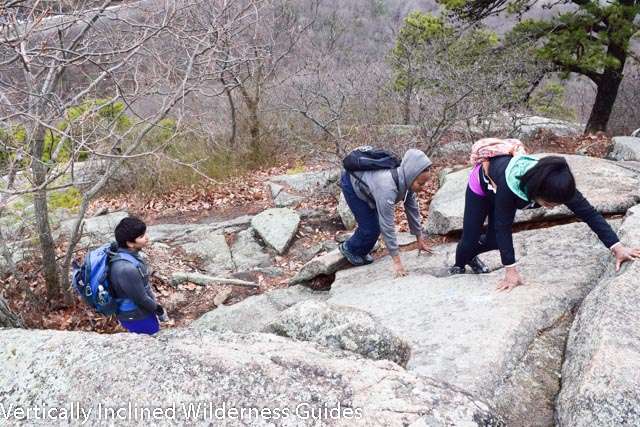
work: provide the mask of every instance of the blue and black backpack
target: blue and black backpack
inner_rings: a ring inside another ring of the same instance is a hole
[[[118,314],[120,312],[133,310],[137,307],[132,300],[127,298],[115,298],[110,285],[108,277],[109,266],[113,261],[122,259],[131,263],[138,269],[140,269],[140,261],[130,254],[122,252],[118,252],[116,246],[112,244],[106,244],[98,248],[87,253],[81,265],[74,262],[72,274],[72,284],[83,300],[99,313],[106,315]]]

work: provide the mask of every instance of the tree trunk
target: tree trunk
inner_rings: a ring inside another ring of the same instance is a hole
[[[47,288],[47,295],[50,300],[59,295],[61,290],[58,269],[56,261],[56,256],[55,243],[52,236],[49,221],[49,215],[47,201],[47,191],[45,187],[35,192],[34,197],[34,206],[36,225],[42,258],[43,270]],[[44,129],[38,125],[34,132],[34,138],[32,152],[32,168],[34,187],[40,187],[45,183],[47,178],[48,166],[41,160],[44,146]]]
[[[0,296],[0,327],[19,328],[25,327],[24,326],[20,318],[10,310],[4,299]]]
[[[618,60],[617,68],[606,68],[602,74],[596,79],[597,89],[596,98],[584,133],[594,133],[598,131],[606,131],[607,127],[617,96],[619,88],[623,78],[623,72],[627,56],[627,51],[617,43],[612,41],[609,45],[607,51],[608,55]]]
[[[608,70],[602,75],[597,87],[596,98],[586,126],[585,133],[594,133],[600,131],[606,131],[607,127],[617,96],[618,90],[622,80],[622,73],[612,70]]]
[[[261,126],[258,113],[258,102],[254,100],[247,99],[247,105],[249,112],[250,128],[251,144],[253,155],[260,159],[262,153],[261,134],[260,130]]]
[[[236,109],[231,90],[225,87],[225,91],[229,103],[231,116],[231,135],[229,141],[229,145],[231,148],[235,148],[236,144],[237,124]]]
[[[404,95],[403,112],[403,125],[411,125],[411,99],[413,90],[411,85],[407,85]]]

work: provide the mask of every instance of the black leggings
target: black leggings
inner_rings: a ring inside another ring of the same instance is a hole
[[[467,186],[465,198],[465,206],[463,224],[463,231],[461,239],[457,246],[455,266],[463,267],[478,254],[493,250],[498,249],[493,214],[493,195],[489,194],[483,197],[476,194]],[[482,234],[483,225],[488,216],[488,226],[485,234]]]

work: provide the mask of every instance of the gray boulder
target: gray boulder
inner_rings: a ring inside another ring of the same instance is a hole
[[[231,248],[231,253],[236,271],[247,271],[256,268],[268,267],[271,263],[271,257],[258,242],[256,239],[255,232],[252,228],[240,232],[236,235],[236,239]]]
[[[340,218],[344,226],[347,230],[351,230],[355,228],[357,224],[354,216],[346,201],[346,200],[342,192],[341,192],[339,197],[339,201],[337,207],[337,211]]]
[[[535,136],[538,131],[543,130],[551,132],[555,135],[560,136],[573,136],[582,134],[584,129],[584,125],[561,120],[537,116],[523,116],[515,119],[514,122],[515,131],[512,135],[516,138],[525,139],[529,139]]]
[[[99,424],[138,425],[151,421],[155,425],[193,424],[198,425],[238,425],[313,426],[317,425],[348,426],[358,423],[373,426],[406,425],[425,417],[431,425],[498,425],[500,421],[488,405],[444,384],[419,377],[388,361],[371,361],[354,354],[332,350],[311,343],[294,341],[270,334],[239,335],[231,333],[198,332],[193,330],[173,330],[156,338],[129,334],[102,335],[93,333],[10,329],[0,331],[0,364],[3,374],[0,378],[0,388],[4,407],[47,408],[64,408],[69,412],[73,401],[80,418],[71,421],[72,425]],[[53,420],[31,416],[29,425],[51,425]],[[199,406],[201,411],[213,411],[196,417],[193,412]],[[145,418],[144,408],[161,408],[153,412],[149,411]],[[135,367],[135,375],[122,367]]]
[[[339,271],[328,295],[296,286],[276,295],[287,304],[270,301],[270,293],[248,299],[234,306],[236,312],[216,310],[199,319],[199,325],[218,325],[242,332],[278,329],[264,329],[286,315],[286,323],[279,328],[292,337],[304,337],[328,345],[325,334],[333,323],[322,324],[325,310],[318,308],[317,302],[326,301],[329,306],[349,307],[369,313],[376,323],[409,344],[412,353],[406,368],[420,375],[447,383],[476,397],[490,402],[508,425],[546,426],[554,424],[555,401],[560,389],[560,375],[567,336],[576,309],[593,288],[612,261],[610,254],[583,223],[573,224],[517,233],[514,237],[516,252],[519,256],[519,268],[527,284],[508,293],[498,293],[494,288],[503,276],[498,252],[481,255],[493,273],[482,275],[461,275],[449,277],[447,271],[455,256],[455,244],[437,246],[433,255],[418,256],[416,251],[404,252],[401,256],[410,276],[394,280],[391,259],[385,257],[368,266]],[[317,303],[295,306],[284,315],[285,307],[310,298]],[[640,229],[630,221],[625,228]],[[333,345],[344,348],[339,338]]]
[[[620,161],[640,161],[640,137],[623,137],[619,136],[612,139],[612,149],[608,156],[609,159]]]
[[[280,254],[285,253],[294,237],[300,222],[300,217],[296,212],[288,208],[274,208],[262,212],[254,217],[251,222],[252,227],[260,236],[267,245],[275,250]]]
[[[462,155],[468,156],[471,150],[473,143],[469,142],[454,141],[446,144],[441,144],[435,147],[431,153],[432,157],[438,158],[445,158]]]
[[[368,313],[354,308],[331,305],[324,302],[310,300],[301,302],[282,312],[275,320],[265,327],[263,331],[304,341],[312,341],[331,348],[346,350],[359,354],[367,358],[377,360],[389,360],[405,367],[410,357],[411,350],[407,342],[402,339],[385,327],[381,325]]]
[[[557,402],[558,425],[574,427],[640,425],[640,294],[638,284],[640,273],[640,261],[624,266],[619,274],[609,271],[602,281],[587,297],[582,304],[571,329],[562,371],[562,389]],[[621,239],[631,247],[640,247],[640,206],[630,210],[621,230]]]
[[[295,174],[274,176],[269,179],[271,183],[279,184],[282,188],[280,190],[287,188],[298,192],[307,193],[320,190],[326,190],[334,183],[338,181],[340,170],[338,169],[333,169],[315,172],[308,172]],[[273,192],[274,187],[271,187]]]
[[[80,242],[81,244],[90,246],[103,244],[103,243],[115,240],[114,235],[115,228],[122,219],[130,215],[126,212],[113,212],[113,213],[84,219],[83,236]],[[61,222],[59,232],[66,236],[70,236],[74,226],[76,219],[72,218]]]
[[[565,155],[575,176],[578,188],[595,208],[599,211],[607,214],[622,213],[640,201],[640,176],[637,172],[613,162],[601,159],[574,155]],[[444,234],[461,229],[463,220],[465,194],[470,168],[447,175],[445,181],[432,200],[426,224],[426,231],[433,234]],[[568,217],[573,215],[565,206],[559,206],[552,209],[519,210],[516,215],[515,223],[519,223]],[[615,185],[606,185],[602,183],[615,183]]]
[[[367,266],[338,271],[327,303],[357,308],[368,312],[383,325],[407,341],[413,350],[407,369],[425,376],[449,383],[474,395],[493,402],[508,425],[553,425],[554,402],[560,386],[559,376],[564,345],[573,311],[594,286],[610,259],[609,252],[583,223],[517,233],[514,237],[516,252],[519,256],[519,269],[527,284],[508,293],[496,292],[495,287],[504,274],[500,267],[499,254],[495,252],[481,256],[493,272],[485,275],[467,275],[447,276],[447,269],[455,259],[455,244],[437,246],[433,255],[417,256],[417,251],[401,253],[409,274],[406,278],[394,279],[391,260],[387,257]]]
[[[272,198],[276,207],[286,207],[291,206],[303,200],[303,197],[288,193],[282,185],[271,182],[269,184]]]
[[[180,245],[187,254],[196,256],[201,259],[204,265],[204,270],[210,274],[223,274],[235,270],[235,267],[231,253],[224,234],[215,234],[204,231],[200,231],[192,235],[193,241]]]
[[[147,227],[147,233],[151,240],[156,242],[171,243],[187,243],[196,239],[196,236],[209,233],[222,232],[233,232],[239,229],[244,228],[250,224],[252,216],[245,215],[225,221],[206,224],[163,224],[151,225]]]
[[[275,290],[259,295],[248,298],[234,305],[220,307],[203,315],[189,326],[198,330],[230,331],[238,333],[247,333],[261,331],[270,323],[276,320],[280,313],[301,301],[312,300],[325,301],[329,295],[325,292],[316,292],[301,286]]]

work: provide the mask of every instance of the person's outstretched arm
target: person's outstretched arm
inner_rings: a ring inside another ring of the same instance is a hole
[[[624,262],[640,257],[640,249],[627,247],[621,243],[618,236],[602,215],[596,210],[580,192],[576,190],[576,194],[571,202],[565,205],[579,218],[587,224],[605,246],[610,249],[616,259],[616,271],[618,271]]]
[[[596,233],[598,237],[605,246],[610,249],[615,245],[620,243],[618,236],[604,218],[588,201],[581,193],[580,191],[576,191],[576,194],[572,200],[568,203],[566,205],[575,215],[583,221]]]

